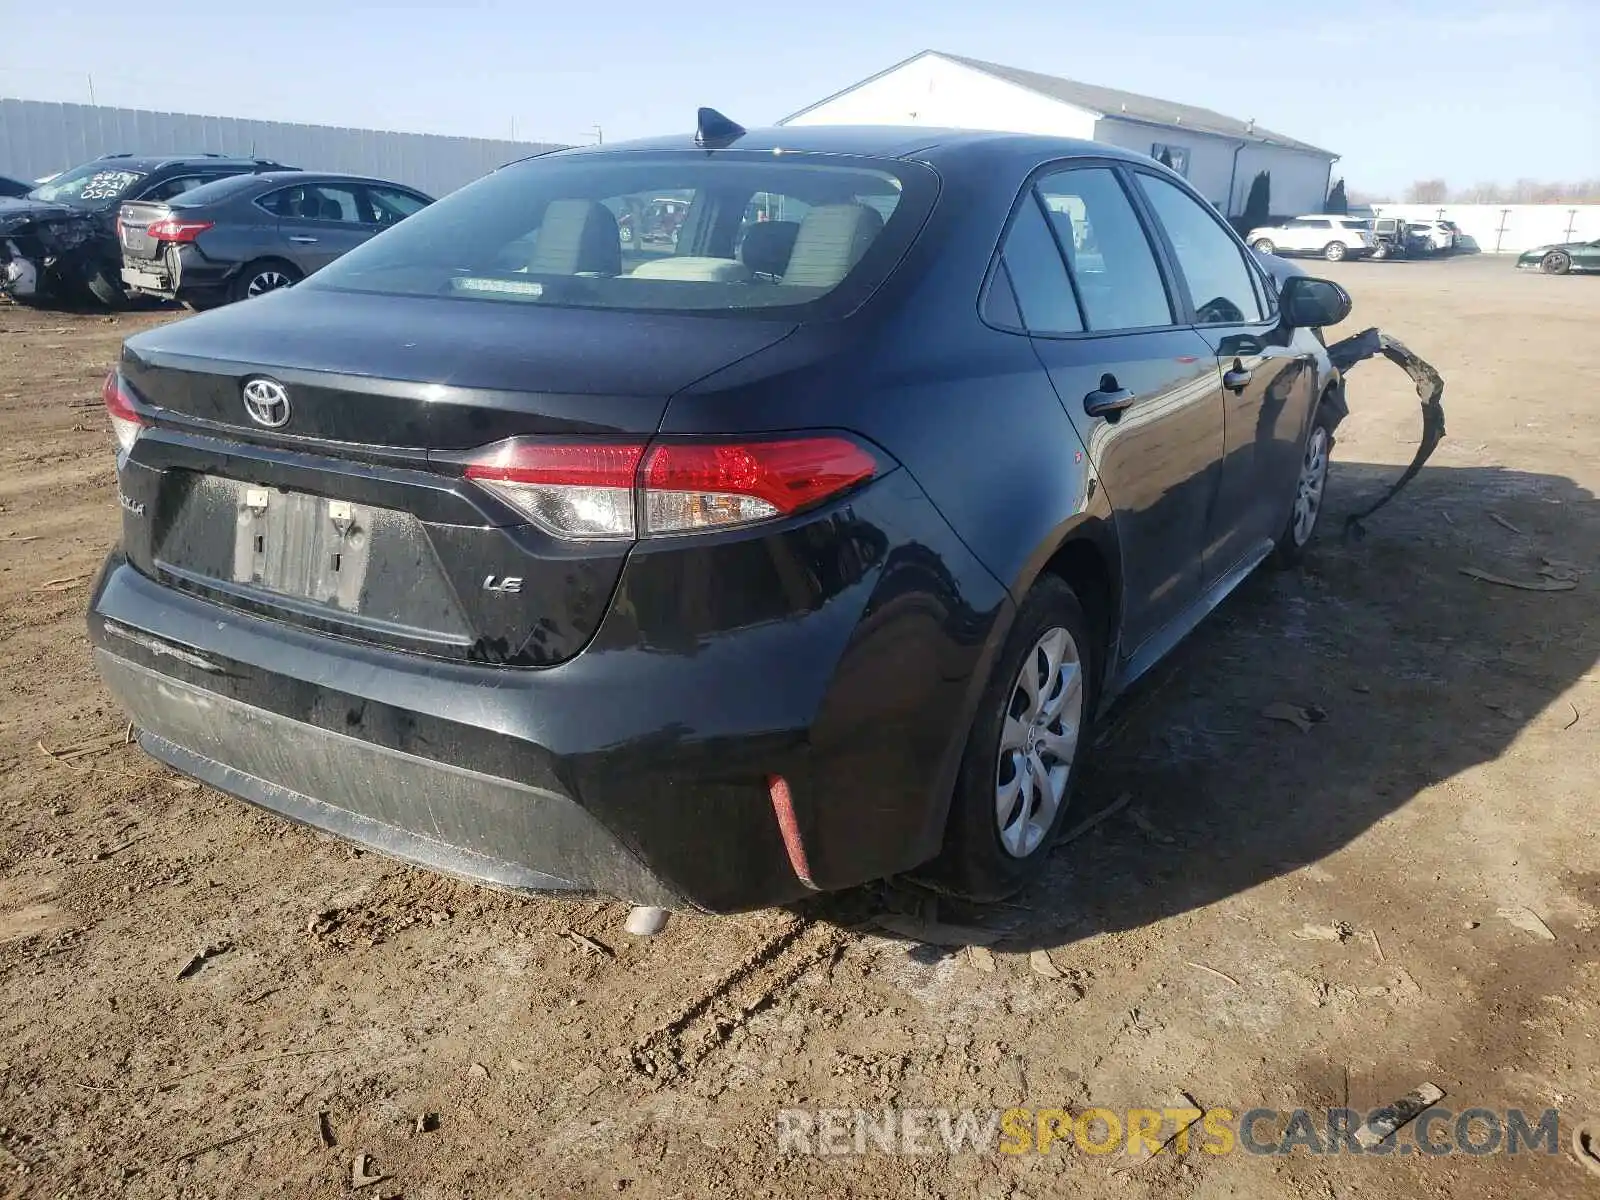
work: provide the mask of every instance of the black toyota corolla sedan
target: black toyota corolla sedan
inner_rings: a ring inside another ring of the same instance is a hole
[[[505,167],[387,230],[294,288],[132,336],[104,391],[117,441],[123,538],[96,581],[88,621],[97,668],[134,719],[145,751],[182,772],[274,812],[440,871],[523,890],[594,890],[649,904],[737,911],[906,872],[977,899],[1011,893],[1038,871],[1065,816],[1093,717],[1267,558],[1294,559],[1316,526],[1343,392],[1317,333],[1350,307],[1336,285],[1294,274],[1277,283],[1185,180],[1147,158],[1092,143],[1003,134],[857,128],[749,131],[708,121],[699,135],[552,154]],[[687,206],[673,239],[624,237],[663,196]]]

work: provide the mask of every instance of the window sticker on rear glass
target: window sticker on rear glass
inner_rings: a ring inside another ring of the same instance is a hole
[[[139,172],[123,171],[107,171],[97,173],[88,180],[79,195],[82,200],[89,201],[115,198],[135,182],[143,176]]]

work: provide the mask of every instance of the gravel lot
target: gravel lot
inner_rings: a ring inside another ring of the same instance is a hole
[[[0,308],[0,1195],[153,1197],[873,1196],[1092,1197],[1575,1196],[1600,1187],[1565,1151],[1569,1125],[1600,1110],[1600,887],[1599,626],[1600,280],[1519,275],[1505,261],[1315,264],[1355,295],[1354,328],[1378,323],[1444,372],[1450,435],[1420,479],[1354,543],[1339,540],[1339,517],[1379,491],[1410,457],[1420,423],[1408,380],[1383,362],[1356,369],[1322,536],[1302,571],[1255,576],[1110,717],[1078,803],[1087,815],[1129,794],[1126,808],[1056,852],[1048,878],[1015,905],[945,916],[1001,931],[991,961],[875,932],[866,919],[904,898],[875,889],[812,910],[673,920],[654,940],[626,936],[621,904],[523,899],[429,876],[278,821],[180,779],[121,744],[122,719],[90,671],[82,627],[87,581],[120,528],[99,382],[122,337],[171,313],[107,316]],[[1426,1081],[1445,1089],[1447,1108],[1562,1110],[1560,1153],[1380,1157],[1172,1153],[1145,1162],[1073,1152],[779,1157],[774,1125],[782,1108],[1166,1108],[1186,1094],[1207,1108],[1376,1107]],[[1521,580],[1575,579],[1568,591],[1519,591],[1463,575],[1466,566]],[[1308,733],[1261,713],[1282,701],[1327,713]],[[353,1164],[385,1179],[353,1191]],[[88,744],[99,749],[61,760],[42,751]],[[185,979],[178,974],[205,947],[220,949]]]

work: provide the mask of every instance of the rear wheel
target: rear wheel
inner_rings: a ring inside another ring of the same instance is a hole
[[[1277,540],[1275,552],[1278,563],[1285,566],[1295,565],[1301,560],[1317,526],[1323,508],[1334,440],[1331,419],[1320,405],[1306,444],[1290,513],[1285,527]]]
[[[1543,256],[1539,263],[1541,271],[1548,274],[1565,274],[1570,270],[1571,262],[1570,258],[1564,251],[1551,251]]]
[[[1261,253],[1270,255],[1275,253],[1275,245],[1269,238],[1260,238],[1252,243],[1254,249]]]
[[[1371,257],[1375,260],[1383,260],[1388,258],[1390,254],[1390,249],[1387,242],[1380,241],[1374,246]]]
[[[251,298],[291,286],[303,277],[301,272],[290,263],[274,259],[264,259],[249,263],[241,270],[234,283],[231,293],[234,302]]]
[[[1326,260],[1334,262],[1342,261],[1347,256],[1347,247],[1345,243],[1339,241],[1329,242],[1323,251],[1323,255]]]
[[[1067,812],[1084,745],[1083,731],[1094,711],[1097,650],[1083,607],[1073,589],[1057,576],[1043,576],[1024,601],[987,686],[964,753],[941,855],[925,872],[938,886],[978,901],[996,900],[1018,891],[1041,872]]]

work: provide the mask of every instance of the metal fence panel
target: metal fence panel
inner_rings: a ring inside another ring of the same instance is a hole
[[[29,180],[60,171],[107,153],[158,154],[212,153],[270,158],[305,169],[346,172],[391,179],[439,197],[509,161],[559,147],[547,144],[262,121],[74,104],[0,98],[0,173]]]

